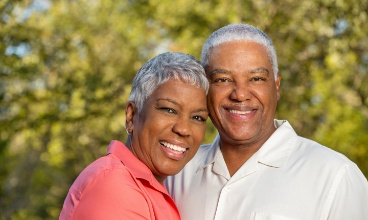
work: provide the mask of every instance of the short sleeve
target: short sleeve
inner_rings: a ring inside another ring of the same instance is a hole
[[[329,200],[326,205],[325,214],[326,219],[342,220],[349,219],[360,220],[364,220],[368,219],[368,184],[367,180],[359,169],[355,164],[351,163],[342,167],[336,177],[334,182],[334,186],[330,193]]]

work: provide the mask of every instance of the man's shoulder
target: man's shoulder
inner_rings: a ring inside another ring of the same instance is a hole
[[[297,156],[298,154],[300,158],[305,158],[316,163],[323,163],[323,164],[327,163],[331,165],[332,166],[344,165],[349,164],[355,164],[343,154],[333,149],[323,145],[313,140],[304,137],[298,136],[297,141],[298,141],[297,146],[298,144],[298,150]]]
[[[198,152],[199,151],[206,151],[210,150],[210,149],[212,145],[212,143],[208,143],[200,145]]]
[[[216,145],[215,145],[212,143],[209,143],[205,144],[201,144],[199,148],[193,159],[193,160],[197,160],[202,161],[208,157],[210,156],[210,152],[216,151]]]
[[[352,163],[346,156],[339,152],[314,140],[301,136],[300,136],[293,131],[295,135],[294,138],[289,138],[289,141],[287,143],[291,144],[294,157],[295,156],[299,156],[301,160],[306,159],[311,161],[316,160],[316,162],[321,161],[321,162],[325,161],[329,161],[331,163],[335,163],[335,165],[340,164]],[[290,123],[286,120],[275,120],[275,126],[279,128],[281,127],[284,129],[293,129]],[[290,135],[289,133],[286,134]]]

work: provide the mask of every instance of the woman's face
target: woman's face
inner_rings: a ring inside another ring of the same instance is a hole
[[[132,152],[141,161],[146,164],[158,181],[162,183],[167,176],[174,175],[180,171],[184,166],[196,153],[204,137],[208,115],[205,90],[178,80],[171,79],[159,86],[146,100],[140,113],[138,113],[133,103],[128,103],[126,108],[128,124],[133,124],[129,128],[133,137],[132,146]]]

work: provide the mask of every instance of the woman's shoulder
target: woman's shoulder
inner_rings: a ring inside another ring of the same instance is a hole
[[[94,186],[98,182],[97,186],[101,185],[107,181],[111,184],[115,180],[120,182],[120,185],[124,184],[124,182],[129,183],[134,183],[134,180],[129,171],[127,167],[125,167],[123,163],[122,165],[121,161],[112,155],[107,155],[96,160],[85,168],[80,174],[77,178],[73,185],[75,187],[81,192],[85,190],[86,188],[91,186],[92,183]]]

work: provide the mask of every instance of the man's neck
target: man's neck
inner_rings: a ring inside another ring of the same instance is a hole
[[[233,176],[237,171],[254,153],[258,151],[261,146],[257,147],[257,146],[253,147],[247,146],[234,146],[224,145],[224,147],[221,147],[221,150],[230,175],[231,176]]]

